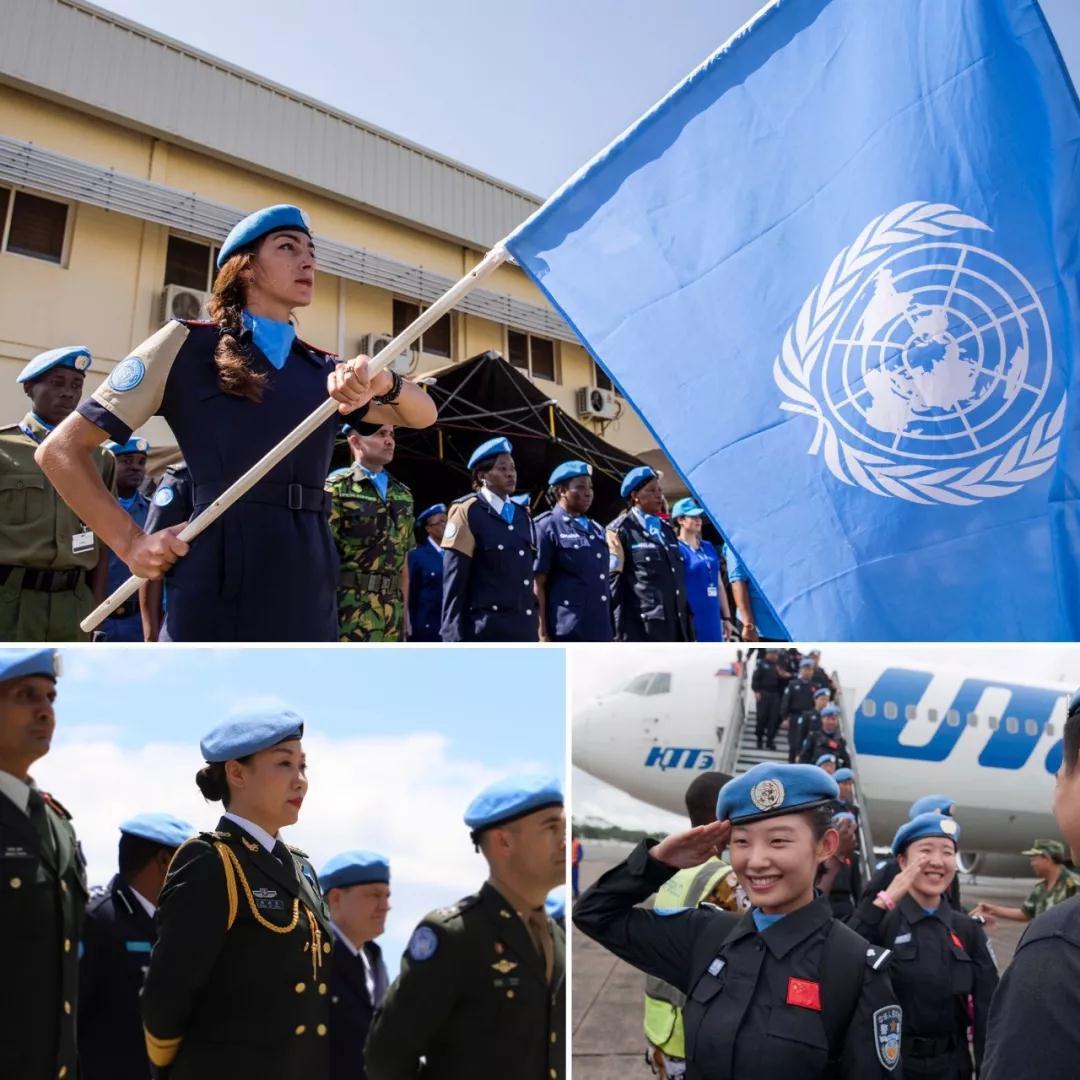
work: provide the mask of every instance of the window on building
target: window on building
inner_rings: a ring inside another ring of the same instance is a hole
[[[555,342],[549,339],[539,337],[512,330],[507,330],[507,357],[510,363],[537,379],[542,379],[557,383],[561,381],[556,358]]]
[[[601,389],[610,391],[613,390],[613,385],[610,379],[599,367],[594,364],[594,375],[593,377],[594,385]]]
[[[420,352],[449,359],[452,359],[452,335],[451,316],[448,312],[423,334],[420,340],[414,347]],[[423,309],[419,304],[394,298],[393,303],[393,322],[392,332],[395,337],[418,318]]]
[[[25,192],[0,189],[0,205],[3,215],[3,251],[32,257],[59,264],[63,259],[69,207],[65,203]]]
[[[173,285],[205,292],[211,290],[215,269],[214,262],[218,249],[211,245],[171,235],[168,239],[164,285]]]

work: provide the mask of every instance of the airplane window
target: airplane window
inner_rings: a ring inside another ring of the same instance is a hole
[[[1024,721],[1024,730],[1026,735],[1030,737],[1035,737],[1038,733],[1038,723],[1033,719],[1029,718]]]
[[[935,708],[928,709],[928,719],[929,723],[934,724],[938,723],[938,712]]]
[[[960,713],[955,709],[950,709],[946,715],[947,723],[953,727],[959,726],[961,722]]]
[[[883,714],[886,719],[895,720],[898,715],[897,703],[890,701],[884,703],[883,710]]]
[[[1008,717],[1006,720],[1005,725],[1007,733],[1011,735],[1016,735],[1019,731],[1019,720],[1015,717]]]
[[[647,694],[649,686],[653,678],[653,673],[646,673],[634,677],[622,688],[625,692],[643,695]]]
[[[991,731],[997,731],[999,727],[999,718],[995,716],[991,716],[989,719],[989,727]]]
[[[862,710],[865,716],[872,717],[876,714],[876,704],[874,700],[870,698],[865,698],[862,704]]]
[[[973,727],[977,726],[978,720],[977,714],[973,712],[969,712],[967,715],[967,723],[969,727]]]
[[[1054,737],[1054,727],[1053,723],[1047,723],[1044,730],[1044,734],[1050,737]]]
[[[914,721],[917,717],[917,707],[913,704],[908,704],[905,708],[905,718],[909,721]]]
[[[667,672],[662,672],[654,675],[647,691],[648,696],[665,694],[670,691],[671,679],[671,674]]]

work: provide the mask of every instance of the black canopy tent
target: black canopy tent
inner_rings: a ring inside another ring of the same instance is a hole
[[[576,458],[592,464],[595,500],[589,515],[602,523],[614,518],[623,506],[618,485],[626,472],[644,462],[604,441],[567,413],[497,352],[490,351],[428,374],[427,389],[438,406],[439,418],[435,426],[421,431],[400,428],[395,459],[389,470],[411,488],[417,510],[435,503],[452,501],[471,490],[467,460],[477,445],[490,438],[504,435],[512,443],[518,475],[518,492],[531,494],[534,514],[548,506],[544,494],[551,471],[562,462]],[[343,442],[336,448],[335,467],[349,464],[348,448]]]

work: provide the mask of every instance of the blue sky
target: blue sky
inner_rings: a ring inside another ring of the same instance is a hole
[[[391,858],[392,911],[383,943],[392,972],[415,923],[427,912],[475,891],[486,877],[486,866],[473,849],[461,816],[473,795],[492,781],[520,771],[563,775],[565,756],[565,679],[563,650],[382,647],[209,649],[178,647],[65,647],[57,707],[58,727],[50,753],[33,767],[32,776],[70,810],[87,857],[91,884],[105,884],[115,871],[119,822],[141,811],[168,810],[201,829],[215,828],[222,807],[204,802],[194,785],[201,736],[235,710],[255,705],[288,705],[304,718],[310,786],[299,823],[284,831],[284,839],[308,852],[317,870],[335,853],[356,847],[379,851]]]
[[[300,8],[293,0],[186,0],[181,4],[149,0],[98,0],[101,6],[545,197],[654,103],[762,6],[761,0],[533,0],[473,0],[457,5],[421,0],[392,4],[370,0],[310,0]],[[1073,0],[1043,0],[1043,8],[1076,80],[1080,67],[1080,4]]]

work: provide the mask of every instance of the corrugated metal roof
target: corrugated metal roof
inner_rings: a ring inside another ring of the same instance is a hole
[[[18,83],[152,133],[329,193],[484,251],[505,236],[541,204],[536,197],[277,84],[79,0],[0,0],[0,80]]]
[[[96,206],[183,231],[220,243],[245,212],[144,179],[126,175],[0,134],[0,181]],[[422,267],[412,266],[363,249],[316,237],[319,268],[342,277],[427,302],[435,301],[453,285],[455,280]],[[576,343],[577,337],[552,309],[518,300],[508,295],[477,287],[459,303],[457,309],[519,330]]]

